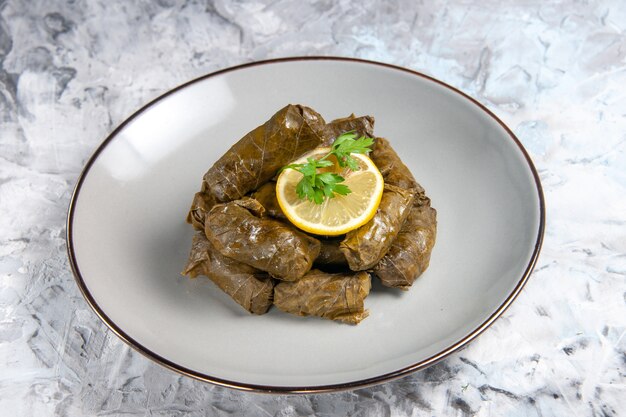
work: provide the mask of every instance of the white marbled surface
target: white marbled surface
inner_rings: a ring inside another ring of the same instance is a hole
[[[0,0],[0,416],[92,416],[96,415],[155,416],[334,416],[626,416],[626,63],[626,1],[388,1],[270,1],[102,0],[32,1]],[[155,364],[130,349],[104,326],[83,300],[71,274],[65,250],[65,219],[72,188],[85,161],[108,133],[141,105],[182,82],[221,68],[260,59],[295,55],[343,55],[385,61],[428,73],[472,95],[496,113],[515,131],[534,159],[546,191],[548,221],[543,250],[533,276],[517,301],[495,325],[467,348],[432,367],[395,382],[345,393],[298,396],[268,396],[232,391],[182,377]]]

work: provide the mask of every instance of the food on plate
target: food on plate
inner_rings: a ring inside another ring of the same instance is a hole
[[[311,267],[320,250],[320,242],[316,239],[283,222],[265,216],[265,210],[259,202],[248,197],[242,199],[217,205],[213,207],[206,217],[205,222],[205,234],[208,239],[222,255],[227,256],[256,268],[267,272],[273,277],[281,280],[292,281],[300,279]]]
[[[372,138],[374,137],[374,118],[371,116],[366,116],[356,117],[353,113],[350,116],[333,120],[324,127],[324,138],[322,144],[319,146],[326,147],[331,146],[337,137],[346,132],[355,132],[358,138],[362,136]]]
[[[417,277],[425,271],[429,264],[431,252],[435,243],[436,235],[436,210],[430,207],[430,200],[425,194],[424,188],[418,183],[387,140],[383,138],[377,138],[375,150],[371,154],[371,158],[378,166],[386,183],[407,189],[415,190],[417,194],[410,212],[393,244],[386,254],[372,270],[383,285],[408,290]]]
[[[322,267],[332,267],[336,268],[343,267],[344,271],[348,269],[348,264],[345,256],[340,249],[340,244],[343,238],[320,238],[319,239],[321,246],[320,253],[314,262],[314,266]]]
[[[369,315],[364,306],[364,301],[369,293],[371,285],[370,275],[366,272],[327,273],[318,270],[312,270],[299,280],[294,282],[281,282],[276,285],[274,293],[274,304],[282,311],[300,316],[315,316],[352,324],[357,324]]]
[[[419,193],[424,193],[423,188],[419,185],[406,165],[401,160],[398,155],[392,147],[387,139],[383,138],[376,138],[376,146],[370,155],[371,158],[383,176],[385,183],[391,185],[406,189],[415,189]]]
[[[288,105],[272,116],[267,122],[248,133],[234,145],[208,170],[203,179],[209,193],[213,195],[218,202],[226,202],[238,199],[253,191],[276,175],[277,170],[297,158],[304,153],[317,147],[322,141],[322,133],[325,123],[322,117],[316,112],[308,107],[297,105]]]
[[[351,270],[366,270],[374,267],[379,260],[383,258],[393,243],[409,213],[415,197],[415,192],[386,184],[380,204],[376,213],[372,219],[361,227],[348,233],[340,245],[340,249],[344,254]]]
[[[257,314],[264,314],[272,304],[273,294],[273,282],[270,276],[266,273],[222,255],[215,249],[202,232],[197,232],[193,237],[191,253],[186,265],[183,270],[183,274],[188,275],[193,278],[199,275],[207,276],[223,291],[250,313]]]
[[[388,252],[373,268],[374,274],[380,279],[382,284],[389,287],[396,287],[407,291],[418,276],[424,272],[429,264],[431,251],[435,243],[436,231],[436,211],[428,205],[413,206],[403,226]]]
[[[276,197],[276,182],[272,181],[266,183],[261,186],[251,194],[251,197],[257,200],[265,209],[267,214],[272,217],[277,219],[286,220],[287,218],[280,207]]]
[[[291,222],[302,230],[319,235],[332,236],[342,235],[368,222],[375,214],[383,193],[384,184],[382,176],[372,161],[365,154],[354,154],[353,158],[358,167],[358,171],[348,167],[337,167],[337,159],[333,156],[325,160],[333,164],[320,170],[318,177],[325,175],[339,175],[342,180],[341,184],[349,188],[349,192],[341,198],[325,198],[322,204],[312,204],[310,200],[302,198],[298,186],[303,179],[303,174],[293,169],[283,170],[278,178],[276,188],[276,196],[282,211]],[[318,160],[328,154],[331,148],[318,148],[294,162],[293,165],[303,165],[308,159]]]
[[[197,230],[204,230],[204,220],[207,214],[216,203],[214,198],[211,194],[201,191],[195,194],[189,211],[187,217],[187,222],[191,224]]]
[[[276,113],[266,122],[243,137],[212,165],[203,178],[201,190],[194,195],[186,220],[198,231],[193,239],[191,253],[182,274],[193,276],[206,275],[245,309],[254,314],[264,314],[274,304],[279,310],[299,316],[314,316],[356,325],[369,315],[364,302],[370,291],[372,275],[386,286],[406,291],[426,269],[436,240],[437,214],[424,190],[387,140],[374,135],[374,117],[352,115],[326,123],[318,113],[303,105],[288,105]]]

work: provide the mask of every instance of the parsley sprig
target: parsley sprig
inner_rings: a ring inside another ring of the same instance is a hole
[[[290,164],[283,167],[280,171],[287,169],[293,169],[301,173],[303,177],[296,186],[296,193],[300,199],[306,199],[317,204],[322,204],[325,198],[334,198],[336,194],[343,195],[351,193],[349,187],[344,184],[345,178],[338,174],[329,172],[318,173],[318,169],[333,166],[333,162],[326,159],[332,155],[336,157],[338,165],[343,168],[347,167],[354,172],[360,169],[358,162],[351,154],[365,154],[369,153],[374,142],[372,138],[362,136],[357,139],[357,135],[353,130],[339,135],[332,145],[330,152],[319,159],[307,158],[307,163],[301,164]]]

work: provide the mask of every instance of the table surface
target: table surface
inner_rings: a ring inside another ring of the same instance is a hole
[[[487,1],[467,0],[458,2],[370,1],[207,1],[165,0],[139,2],[115,1],[7,1],[0,1],[0,411],[6,416],[162,415],[347,416],[490,416],[618,416],[626,410],[626,75],[626,1]],[[514,130],[535,162],[544,187],[547,207],[547,226],[542,253],[529,283],[511,308],[475,342],[432,367],[402,379],[366,389],[329,394],[293,396],[270,396],[228,390],[179,376],[136,353],[109,331],[82,299],[70,270],[65,249],[66,213],[72,190],[83,164],[107,134],[144,103],[183,82],[218,69],[255,60],[298,55],[350,56],[392,63],[432,75],[480,100]]]

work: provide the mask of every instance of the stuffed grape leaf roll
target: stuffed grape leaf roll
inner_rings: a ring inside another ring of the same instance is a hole
[[[427,205],[412,207],[408,217],[388,252],[378,263],[374,268],[374,272],[385,286],[407,290],[413,283],[428,267],[432,250],[436,237],[436,210]]]
[[[312,109],[299,105],[287,105],[271,117],[267,122],[248,133],[228,150],[208,171],[203,179],[209,192],[214,196],[218,202],[226,202],[238,199],[255,189],[272,178],[280,168],[321,144],[325,122],[322,117]]]
[[[205,220],[205,232],[206,236],[222,255],[232,258],[256,268],[267,272],[275,278],[287,281],[294,281],[300,279],[311,267],[320,250],[320,241],[282,222],[264,216],[264,208],[259,202],[249,197],[243,199],[214,206],[208,214]]]
[[[345,256],[340,248],[341,239],[334,239],[330,238],[328,239],[320,238],[321,248],[319,255],[315,260],[314,265],[324,268],[325,267],[330,267],[334,268],[339,267],[343,267],[347,268],[348,264]]]
[[[272,304],[273,294],[273,281],[269,275],[252,267],[222,255],[215,249],[202,232],[198,232],[193,236],[192,248],[186,265],[182,273],[193,278],[199,275],[206,276],[245,309],[254,314],[264,314]]]
[[[216,203],[215,198],[211,194],[201,191],[195,194],[187,216],[187,222],[191,224],[197,230],[204,230],[204,222],[206,215]]]
[[[385,185],[381,201],[374,217],[367,224],[347,233],[345,239],[341,242],[340,247],[346,258],[350,269],[354,271],[366,270],[372,268],[387,253],[408,215],[414,200],[415,192],[390,185]]]
[[[371,279],[367,272],[354,272],[329,274],[318,270],[312,270],[296,282],[280,282],[275,286],[274,303],[281,311],[301,316],[316,316],[351,324],[357,324],[368,316],[368,312],[364,307],[364,301],[369,293],[371,286]]]
[[[403,163],[398,155],[385,138],[376,138],[374,150],[369,155],[383,176],[385,183],[406,189],[415,189],[419,195],[425,191],[417,182],[407,166]]]
[[[265,209],[268,215],[274,218],[283,220],[287,220],[287,218],[280,207],[276,195],[276,184],[273,180],[260,186],[257,190],[253,192],[251,196],[259,202]]]
[[[349,116],[344,118],[336,119],[327,124],[324,129],[324,140],[322,146],[330,146],[338,136],[349,131],[355,131],[359,137],[361,136],[374,137],[374,117],[370,116],[366,116],[356,117],[353,113]]]
[[[369,155],[382,173],[385,183],[408,189],[415,190],[417,194],[410,212],[397,237],[387,253],[374,268],[374,272],[380,279],[383,285],[407,290],[419,275],[425,271],[429,264],[431,253],[435,243],[437,223],[436,216],[436,210],[430,206],[430,200],[423,189],[386,139],[377,137],[375,150]]]

